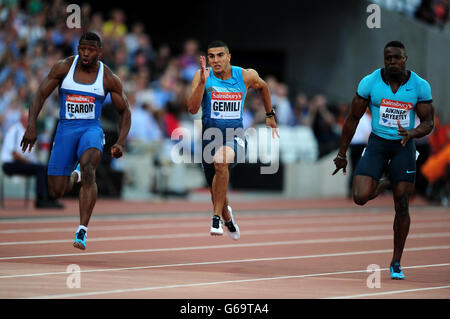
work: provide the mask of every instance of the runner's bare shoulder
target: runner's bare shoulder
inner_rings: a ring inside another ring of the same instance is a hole
[[[49,77],[57,79],[61,79],[65,77],[69,71],[72,64],[74,60],[75,56],[72,56],[67,58],[59,60],[52,68],[49,74]]]
[[[107,91],[108,92],[112,92],[110,91],[121,92],[122,90],[122,82],[120,78],[115,74],[113,73],[109,67],[105,64],[103,64],[104,66],[104,81],[105,95]]]

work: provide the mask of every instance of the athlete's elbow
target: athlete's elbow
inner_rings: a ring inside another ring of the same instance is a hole
[[[120,108],[116,109],[120,119],[122,120],[120,121],[124,121],[126,122],[131,121],[131,111],[129,107],[123,107],[125,108]]]
[[[427,135],[431,133],[434,127],[434,121],[432,120],[430,120],[423,123],[425,125],[422,125],[422,130],[417,130],[416,128],[416,131],[418,131],[422,134],[418,134],[417,138],[419,138]]]

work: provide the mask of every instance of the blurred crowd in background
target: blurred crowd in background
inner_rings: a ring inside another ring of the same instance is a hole
[[[154,145],[159,145],[170,139],[172,132],[183,124],[201,118],[201,114],[192,115],[187,112],[186,101],[191,88],[191,81],[199,65],[199,56],[205,53],[196,39],[186,39],[181,53],[175,54],[170,46],[164,43],[157,47],[153,46],[151,35],[140,21],[128,21],[125,12],[120,9],[113,9],[107,14],[93,11],[88,3],[81,5],[81,28],[69,29],[66,25],[68,3],[61,0],[46,1],[32,0],[21,2],[14,0],[0,0],[0,144],[9,127],[20,120],[21,109],[28,109],[32,98],[42,80],[57,61],[66,57],[77,54],[77,46],[80,35],[87,31],[94,31],[101,35],[103,42],[102,60],[122,81],[131,107],[132,121],[127,148],[128,153],[138,153],[143,149],[151,150]],[[305,126],[311,128],[318,143],[320,158],[336,150],[340,141],[340,133],[351,101],[329,101],[325,95],[308,96],[301,92],[289,92],[289,87],[279,79],[269,75],[265,79],[269,87],[273,104],[276,108],[278,125],[292,127]],[[41,161],[45,163],[48,159],[49,152],[59,113],[58,93],[56,89],[45,103],[38,120],[38,146]],[[249,91],[244,108],[244,128],[265,124],[265,113],[263,105],[255,92]],[[114,132],[117,128],[117,119],[109,97],[103,106],[102,123],[104,130]],[[435,17],[448,20],[448,1],[443,13],[436,7]],[[427,157],[436,151],[427,138],[420,141],[430,147]],[[444,144],[449,141],[447,135]]]
[[[373,0],[371,1],[390,10],[393,10],[417,19],[431,25],[436,26],[442,30],[447,26],[448,26],[450,5],[449,0]]]

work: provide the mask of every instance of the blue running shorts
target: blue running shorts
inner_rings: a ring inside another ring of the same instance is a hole
[[[70,176],[81,156],[88,148],[97,148],[102,154],[105,141],[104,137],[104,133],[99,121],[96,121],[92,124],[84,124],[72,123],[64,121],[59,121],[48,166],[48,175],[65,176]]]

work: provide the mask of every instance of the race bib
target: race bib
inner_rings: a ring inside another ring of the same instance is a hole
[[[403,102],[386,99],[381,99],[380,110],[380,117],[379,124],[384,126],[393,127],[398,127],[397,121],[400,121],[401,126],[405,127],[409,127],[410,123],[410,118],[409,114],[413,107],[413,103]]]
[[[211,92],[211,118],[216,119],[240,119],[241,117],[242,100],[243,94],[242,92]]]
[[[90,96],[78,95],[73,95],[67,94],[66,97],[65,108],[66,106],[66,119],[95,119],[95,98]]]

